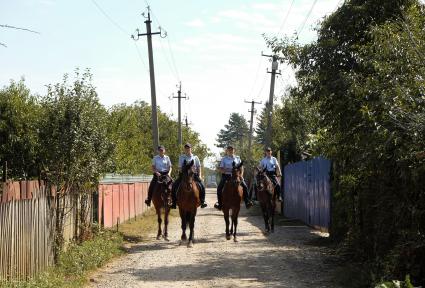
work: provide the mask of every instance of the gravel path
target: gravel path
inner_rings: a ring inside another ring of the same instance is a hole
[[[275,226],[275,233],[268,236],[262,235],[263,221],[259,216],[249,216],[244,207],[241,212],[238,228],[239,234],[238,243],[225,240],[224,228],[224,220],[221,212],[212,208],[215,201],[215,192],[208,189],[207,194],[208,208],[198,210],[195,226],[195,243],[193,248],[188,248],[184,245],[178,245],[181,233],[180,220],[172,222],[169,228],[169,242],[155,240],[156,235],[152,234],[152,241],[148,243],[135,244],[130,249],[130,253],[101,269],[91,279],[91,287],[274,287],[339,287],[332,283],[330,272],[332,268],[328,249],[315,244],[320,243],[321,234],[303,226]]]

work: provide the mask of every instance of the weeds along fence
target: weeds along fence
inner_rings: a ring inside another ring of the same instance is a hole
[[[42,181],[24,181],[16,182],[8,181],[1,184],[0,191],[0,283],[5,280],[24,280],[32,277],[54,263],[54,254],[56,218],[56,202],[59,196],[48,186]],[[64,195],[62,199],[65,204],[65,215],[63,219],[63,238],[66,243],[79,236],[79,213],[78,209],[79,195]],[[88,201],[90,211],[92,208],[92,201]]]

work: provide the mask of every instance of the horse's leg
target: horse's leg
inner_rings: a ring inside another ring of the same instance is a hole
[[[236,211],[232,212],[232,221],[234,224],[234,232],[233,236],[234,238],[234,242],[238,242],[236,234],[237,234],[237,230],[238,220],[239,209],[236,209]]]
[[[262,203],[261,208],[262,212],[265,225],[265,232],[267,233],[269,232],[268,223],[267,206],[263,204]]]
[[[194,231],[195,215],[194,213],[190,213],[189,216],[189,225],[190,231],[188,244],[188,248],[192,248],[193,246]]]
[[[161,217],[161,208],[157,208],[156,210],[157,216],[158,226],[158,230],[156,239],[159,240],[161,239],[162,232],[161,227],[162,220]]]
[[[226,239],[229,240],[230,240],[229,225],[229,209],[225,208],[227,209],[223,209],[225,224],[226,228],[225,226]]]
[[[275,206],[276,205],[272,204],[271,209],[271,232],[274,233],[274,224],[275,210]]]
[[[186,231],[186,224],[187,226],[186,216],[185,212],[180,209],[179,209],[181,220],[181,230],[182,228],[181,242],[185,241],[187,240]]]
[[[164,221],[164,231],[163,236],[165,241],[169,241],[168,236],[168,229],[169,217],[169,213],[170,209],[167,205],[164,209],[165,210]]]

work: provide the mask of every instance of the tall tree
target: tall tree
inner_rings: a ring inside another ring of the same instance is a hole
[[[249,129],[247,121],[243,115],[236,113],[232,113],[229,118],[229,122],[225,125],[224,129],[220,130],[217,136],[217,147],[223,148],[230,144],[239,146],[239,148],[242,148],[244,144],[244,141],[246,141],[249,134]]]
[[[382,275],[401,278],[408,274],[418,283],[425,281],[425,272],[422,260],[416,257],[405,257],[405,255],[425,255],[425,246],[418,244],[425,239],[416,235],[424,235],[425,195],[423,191],[424,181],[425,165],[421,151],[425,151],[424,141],[419,141],[418,135],[423,135],[423,125],[419,124],[425,112],[424,62],[425,38],[423,31],[425,20],[424,6],[413,0],[368,1],[364,0],[348,0],[334,13],[325,19],[318,29],[318,41],[304,46],[289,39],[270,39],[269,43],[276,53],[281,53],[283,61],[289,61],[296,70],[299,95],[317,108],[317,129],[313,138],[316,151],[320,151],[334,161],[334,185],[331,235],[336,239],[346,239],[357,255],[373,263],[371,271],[375,280]],[[422,211],[413,214],[405,211]]]
[[[3,164],[7,161],[8,173],[8,177],[12,179],[27,179],[39,176],[38,154],[39,146],[37,131],[40,117],[41,108],[36,97],[31,95],[29,90],[25,85],[24,80],[17,82],[11,81],[10,85],[0,90],[0,164],[3,169]]]

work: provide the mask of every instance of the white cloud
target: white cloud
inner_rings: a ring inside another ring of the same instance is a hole
[[[185,23],[186,26],[200,28],[200,27],[204,27],[205,25],[205,24],[202,20],[198,18],[199,19],[195,19]]]

